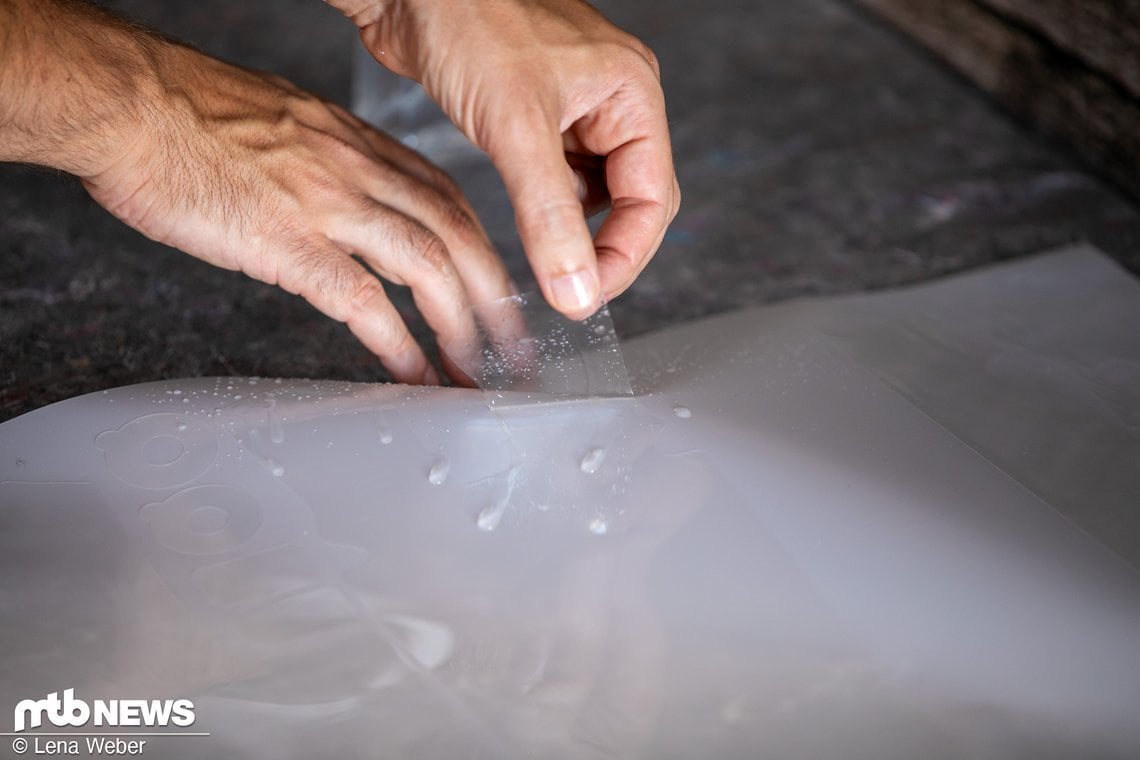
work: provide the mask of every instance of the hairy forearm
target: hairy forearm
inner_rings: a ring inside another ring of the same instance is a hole
[[[154,52],[163,42],[97,9],[71,0],[0,0],[0,160],[39,164],[87,177],[97,174],[125,150],[145,113],[146,92],[153,89]]]

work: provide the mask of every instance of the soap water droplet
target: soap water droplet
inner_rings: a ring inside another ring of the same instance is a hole
[[[588,522],[588,529],[593,533],[597,535],[603,535],[607,533],[608,529],[608,522],[603,518],[597,517]]]
[[[476,524],[479,529],[485,531],[494,531],[501,522],[506,510],[508,503],[508,499],[500,499],[484,507],[477,516]]]
[[[599,470],[607,452],[602,448],[593,448],[585,454],[580,463],[580,469],[587,474],[594,474]]]
[[[677,417],[682,419],[686,419],[690,418],[692,414],[691,410],[687,407],[678,405],[673,408],[673,412]]]
[[[284,441],[285,437],[284,429],[279,415],[276,411],[276,400],[270,400],[269,405],[268,415],[269,434],[271,442],[275,444],[280,444]]]
[[[430,469],[428,475],[428,481],[433,485],[441,485],[446,479],[448,475],[450,467],[450,463],[445,459],[439,459]]]

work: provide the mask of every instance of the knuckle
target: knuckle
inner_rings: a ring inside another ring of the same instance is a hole
[[[446,195],[453,198],[462,197],[462,192],[459,186],[449,173],[433,165],[428,170],[428,181]]]
[[[660,80],[661,70],[659,58],[650,47],[637,40],[637,50],[642,57],[647,61],[655,76]]]
[[[556,236],[564,233],[568,226],[578,223],[583,217],[582,204],[575,199],[554,201],[521,210],[519,214],[520,222],[520,227],[524,227],[533,233],[545,237]]]
[[[351,286],[350,294],[347,299],[347,307],[349,318],[354,315],[373,310],[378,299],[384,299],[386,295],[382,285],[375,277],[361,270]]]
[[[277,285],[294,294],[313,292],[318,296],[324,292],[322,284],[326,276],[325,272],[327,265],[325,253],[299,247],[287,252],[277,268]]]
[[[302,251],[293,255],[291,264],[281,277],[281,286],[292,292],[300,294],[314,306],[335,320],[345,323],[368,298],[374,297],[376,289],[380,289],[379,283],[348,258],[322,251]],[[365,293],[370,285],[372,290]]]
[[[449,198],[440,197],[440,211],[443,223],[454,236],[465,245],[472,244],[481,238],[481,229],[479,225],[467,210],[459,204]]]
[[[401,324],[397,325],[389,323],[385,334],[381,339],[387,352],[394,356],[400,356],[418,352],[419,346],[411,332]]]
[[[408,224],[406,253],[410,267],[415,271],[436,276],[450,276],[451,266],[450,256],[447,248],[440,237],[418,223]]]
[[[647,66],[658,80],[660,79],[660,63],[656,54],[644,43],[639,39],[628,34],[615,48],[614,57],[623,69],[629,70]]]
[[[399,317],[393,314],[385,318],[375,320],[370,326],[370,331],[372,338],[372,347],[382,359],[390,359],[419,353],[420,347],[411,333]]]

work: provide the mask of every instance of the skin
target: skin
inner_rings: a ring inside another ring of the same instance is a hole
[[[145,235],[209,262],[298,293],[326,315],[345,323],[400,382],[436,384],[440,378],[390,302],[379,278],[410,287],[418,308],[442,345],[461,345],[474,329],[468,306],[510,295],[514,287],[465,197],[450,178],[419,155],[345,112],[277,77],[229,65],[69,0],[0,0],[0,160],[40,164],[76,174],[97,203]],[[581,319],[627,288],[655,252],[679,203],[656,61],[648,49],[578,0],[407,0],[396,2],[330,1],[358,25],[363,43],[382,64],[418,81],[474,143],[490,155],[508,187],[528,259],[549,302],[568,316]],[[585,208],[613,207],[594,241],[585,226]],[[444,357],[449,375],[462,377]]]

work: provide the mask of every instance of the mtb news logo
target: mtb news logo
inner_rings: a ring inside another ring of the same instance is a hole
[[[115,728],[164,728],[172,726],[182,728],[192,726],[195,720],[194,703],[189,699],[161,700],[121,699],[85,701],[74,697],[75,688],[61,692],[51,692],[42,699],[23,699],[14,708],[14,731],[18,733],[42,727],[45,720],[55,727],[82,727],[90,725]]]

